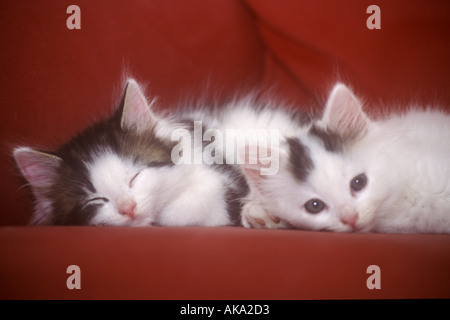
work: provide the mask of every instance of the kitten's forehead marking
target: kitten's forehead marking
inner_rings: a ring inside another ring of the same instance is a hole
[[[131,160],[123,159],[113,152],[106,152],[97,156],[88,166],[92,183],[98,192],[106,191],[109,192],[119,192],[121,184],[126,183],[128,184],[128,180],[139,168],[136,167]]]
[[[291,166],[291,170],[295,177],[297,179],[301,181],[305,181],[311,171],[314,167],[313,162],[309,154],[308,148],[304,146],[298,138],[288,138],[287,142],[289,146],[290,155],[289,158],[289,162]]]
[[[309,135],[313,137],[318,138],[323,144],[326,150],[332,152],[339,152],[342,150],[343,146],[343,142],[341,136],[335,133],[328,130],[324,129],[321,128],[316,125],[312,125],[309,131]]]

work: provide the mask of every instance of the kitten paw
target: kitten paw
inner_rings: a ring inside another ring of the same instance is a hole
[[[249,202],[245,204],[242,210],[242,223],[244,227],[249,228],[258,228],[279,229],[288,228],[288,224],[283,221],[279,218],[275,216],[268,214],[264,208],[260,205]]]

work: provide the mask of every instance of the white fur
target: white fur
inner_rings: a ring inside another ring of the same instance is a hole
[[[269,107],[255,108],[251,99],[236,101],[212,112],[205,109],[185,110],[175,115],[156,115],[151,110],[138,84],[131,80],[127,88],[122,126],[142,132],[152,127],[156,135],[164,139],[169,139],[174,129],[180,128],[179,119],[188,117],[193,121],[202,121],[210,128],[221,130],[280,130],[279,170],[277,174],[264,176],[255,175],[255,165],[242,164],[242,173],[246,175],[250,191],[245,200],[242,213],[242,224],[247,227],[285,228],[290,225],[301,229],[346,232],[354,231],[365,232],[450,233],[450,116],[437,111],[411,111],[382,120],[372,121],[363,113],[358,99],[344,85],[337,85],[332,92],[322,119],[316,124],[331,130],[352,141],[343,152],[328,152],[318,139],[308,135],[309,126],[301,127],[292,120],[293,112]],[[207,226],[227,225],[231,223],[227,210],[226,190],[237,186],[233,177],[207,165],[182,164],[171,166],[147,167],[122,158],[107,149],[87,164],[91,181],[97,191],[82,199],[85,205],[96,204],[99,208],[89,224],[139,226],[155,225],[178,226],[196,225]],[[41,194],[42,183],[53,183],[51,177],[59,163],[59,158],[27,148],[16,148],[14,155],[20,169],[31,185],[37,201],[34,218],[35,223],[51,223],[51,202]],[[307,148],[314,167],[303,182],[296,179],[291,171],[286,137],[297,136]],[[350,181],[363,172],[369,180],[367,186],[358,192],[351,192]],[[320,213],[313,214],[306,212],[305,203],[312,199],[319,199],[327,205]],[[357,222],[351,226],[346,219],[357,214]],[[133,214],[124,214],[123,207],[133,207]],[[236,150],[241,157],[246,151]],[[231,138],[238,138],[239,133]]]
[[[101,200],[96,200],[100,207],[90,223],[94,225],[112,225],[145,226],[152,224],[170,226],[178,226],[199,225],[203,226],[226,225],[231,223],[226,208],[224,186],[229,186],[232,182],[226,176],[219,173],[206,166],[186,165],[155,167],[136,166],[132,161],[120,158],[112,152],[105,152],[89,165],[90,175],[91,180],[97,192],[88,196],[92,199],[100,197],[108,199],[108,203]],[[131,218],[119,212],[120,203],[125,200],[136,202],[135,216]],[[130,186],[130,181],[138,172],[139,174]]]
[[[228,214],[227,191],[234,188],[236,183],[233,176],[206,165],[171,165],[152,167],[136,164],[136,161],[121,157],[105,145],[103,150],[98,150],[93,159],[87,156],[85,164],[89,173],[89,180],[96,191],[92,192],[87,185],[84,190],[87,195],[80,199],[71,199],[71,203],[77,203],[85,207],[95,205],[95,210],[91,210],[94,214],[87,223],[91,225],[142,226],[154,225],[181,226],[193,225],[204,226],[228,225],[233,222]],[[14,156],[21,171],[30,184],[37,201],[33,221],[37,224],[51,224],[55,215],[62,214],[55,211],[51,197],[46,195],[53,185],[62,159],[47,153],[25,147],[14,150]],[[151,109],[155,99],[149,104],[138,84],[131,78],[126,87],[120,125],[123,130],[134,130],[141,133],[153,132],[164,141],[168,141],[173,130],[182,126],[177,120],[183,115],[171,116],[156,116]],[[91,150],[81,150],[89,154]],[[81,153],[80,158],[85,158]],[[75,197],[80,195],[69,195]]]
[[[397,115],[386,120],[372,123],[372,127],[369,133],[348,150],[350,160],[365,164],[369,179],[374,181],[361,194],[361,203],[358,207],[361,217],[373,223],[362,227],[372,231],[382,232],[435,233],[450,233],[450,116],[438,111],[422,111],[412,110],[403,115]]]
[[[235,101],[214,111],[199,109],[184,111],[184,114],[193,119],[204,121],[211,128],[220,130],[225,137],[227,132],[233,132],[226,137],[234,140],[237,147],[239,146],[238,140],[247,134],[247,130],[265,130],[269,133],[266,137],[270,137],[270,130],[279,130],[279,141],[277,141],[277,145],[284,143],[286,137],[301,134],[307,128],[299,126],[293,119],[293,112],[281,106],[275,107],[268,104],[257,108],[251,96],[245,99]],[[262,195],[252,179],[247,179],[250,189],[249,194],[245,197],[241,215],[241,221],[243,226],[247,227],[262,228],[287,228],[288,224],[266,211],[266,203],[268,199],[261,199],[267,195]],[[247,170],[252,170],[249,161],[249,157],[245,158],[245,150],[228,150],[226,140],[224,146],[217,145],[217,149],[227,153],[239,161],[246,162],[242,165],[243,173],[248,175]],[[263,134],[262,139],[258,139],[257,143],[258,147],[270,148],[273,143],[270,139],[265,139]],[[269,159],[276,162],[276,171],[278,173],[279,159]],[[248,139],[245,146],[250,147]],[[269,153],[275,151],[269,149]],[[257,167],[259,175],[260,167]],[[283,156],[278,154],[277,150],[277,156]]]
[[[187,226],[191,225],[210,226],[227,225],[231,223],[228,213],[225,199],[224,186],[229,186],[230,182],[226,176],[217,172],[206,166],[200,165],[178,165],[172,168],[166,169],[167,172],[165,190],[169,190],[171,197],[161,209],[158,218],[160,224],[168,226]]]
[[[352,230],[350,226],[342,224],[338,212],[339,208],[347,204],[352,201],[350,193],[342,190],[349,190],[348,182],[352,178],[347,178],[348,174],[344,171],[336,169],[344,167],[344,163],[343,159],[336,155],[328,152],[316,142],[311,139],[305,143],[310,152],[315,168],[310,174],[306,182],[302,182],[298,181],[291,172],[287,158],[281,160],[282,166],[278,174],[261,179],[258,183],[258,188],[262,194],[261,198],[267,211],[272,214],[280,218],[296,228],[307,230],[321,230],[340,231],[344,232]],[[304,207],[305,203],[314,198],[322,199],[327,205],[327,209],[318,214],[311,214],[306,211]],[[308,139],[302,139],[303,142]]]
[[[234,183],[232,178],[205,165],[178,165],[158,167],[136,167],[133,162],[122,159],[111,153],[107,153],[90,165],[91,179],[98,194],[91,197],[105,197],[111,200],[101,206],[91,223],[96,224],[143,226],[149,225],[182,226],[194,225],[205,226],[227,225],[232,222],[227,211],[226,192]],[[122,125],[139,131],[153,126],[155,134],[163,139],[169,139],[173,131],[181,127],[178,120],[182,115],[155,115],[151,109],[153,103],[147,104],[144,94],[136,81],[130,80],[127,87],[125,103]],[[129,201],[136,204],[133,217],[121,214],[118,209],[121,201]],[[131,185],[130,180],[139,172]]]
[[[339,133],[351,141],[342,152],[328,152],[319,141],[308,135],[302,134],[297,135],[309,151],[314,167],[304,182],[297,181],[289,169],[287,157],[282,161],[283,165],[278,175],[258,179],[254,182],[262,195],[259,199],[267,212],[280,218],[297,228],[311,230],[325,230],[341,232],[438,233],[450,233],[450,115],[436,110],[421,111],[412,109],[401,115],[393,115],[383,120],[372,121],[362,111],[360,103],[346,87],[339,85],[334,89],[323,118],[318,124]],[[353,193],[350,187],[351,179],[362,173],[366,174],[368,180],[366,187],[359,191]],[[307,212],[304,206],[310,199],[319,199],[326,204],[326,208],[319,213],[313,214]],[[357,222],[352,226],[345,221],[345,216],[357,214]]]

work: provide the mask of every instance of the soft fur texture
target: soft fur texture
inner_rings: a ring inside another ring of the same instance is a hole
[[[343,232],[437,233],[450,233],[450,116],[435,109],[423,111],[416,109],[373,121],[363,112],[361,103],[346,86],[338,83],[330,94],[322,119],[311,123],[303,133],[289,139],[280,152],[280,173],[272,176],[247,175],[260,194],[257,204],[250,204],[256,213],[244,212],[249,220],[254,216],[264,216],[264,211],[285,221],[295,228],[311,230],[325,230]],[[264,227],[284,227],[279,224],[268,224]],[[299,167],[303,169],[303,175],[298,174]]]
[[[279,147],[287,142],[287,137],[295,135],[303,135],[315,116],[301,112],[286,105],[275,104],[266,100],[258,100],[255,95],[249,95],[244,98],[237,99],[225,105],[209,108],[204,107],[189,109],[183,109],[179,112],[190,118],[205,124],[204,136],[213,135],[212,139],[208,138],[206,143],[217,152],[223,154],[225,166],[234,166],[239,163],[241,172],[246,176],[249,187],[249,192],[247,196],[243,195],[242,220],[242,225],[246,227],[263,228],[284,228],[290,226],[285,222],[264,209],[263,203],[271,199],[259,199],[263,197],[254,182],[262,177],[278,175],[280,166],[279,159],[286,157],[285,150]]]
[[[28,182],[35,197],[36,203],[32,224],[145,226],[152,225],[181,226],[195,225],[204,226],[214,226],[236,224],[240,224],[240,197],[246,194],[247,186],[241,174],[232,168],[228,170],[219,170],[212,166],[173,164],[171,154],[174,144],[167,135],[176,128],[186,127],[184,123],[178,123],[173,119],[159,119],[152,110],[139,86],[134,80],[129,80],[120,106],[111,118],[99,121],[76,136],[55,152],[36,151],[28,147],[19,147],[14,150],[14,155],[17,165]]]
[[[364,113],[359,99],[344,85],[338,83],[332,90],[321,119],[298,113],[287,108],[256,103],[252,96],[218,107],[184,108],[173,113],[155,114],[152,107],[156,100],[149,103],[135,80],[129,80],[119,107],[112,117],[95,123],[54,152],[44,152],[21,146],[14,150],[14,156],[20,170],[29,183],[37,202],[32,224],[75,224],[145,226],[150,225],[182,226],[197,225],[203,226],[242,225],[247,227],[288,228],[352,232],[450,233],[450,228],[450,116],[436,110],[413,110],[373,121]]]

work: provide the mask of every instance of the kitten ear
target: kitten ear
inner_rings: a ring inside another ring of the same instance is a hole
[[[246,177],[248,181],[251,185],[256,186],[259,184],[260,179],[265,178],[261,174],[260,169],[261,171],[261,162],[258,161],[258,157],[257,152],[254,152],[254,148],[258,147],[246,145],[245,148],[241,149],[240,156],[240,160],[241,166]]]
[[[156,118],[151,110],[151,106],[155,101],[154,99],[149,105],[140,87],[136,81],[130,78],[127,83],[124,93],[122,103],[122,112],[120,125],[122,129],[133,130],[140,132],[153,128],[156,122]]]
[[[54,155],[45,152],[37,151],[27,147],[19,147],[14,150],[13,155],[20,170],[23,175],[30,184],[34,190],[47,187],[52,184],[56,176],[56,171],[59,167],[62,161],[62,159]]]
[[[286,153],[278,147],[274,148],[264,146],[246,145],[245,149],[242,149],[240,155],[240,161],[243,171],[249,182],[252,186],[258,187],[259,184],[270,176],[278,173],[280,166],[287,157]]]
[[[370,121],[363,111],[362,106],[360,102],[349,88],[342,84],[337,84],[333,89],[327,101],[323,117],[322,122],[330,131],[335,132],[345,138],[348,137],[353,137],[364,133],[367,129],[370,123]]]

